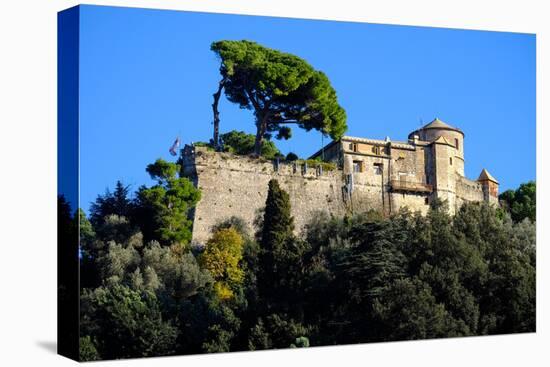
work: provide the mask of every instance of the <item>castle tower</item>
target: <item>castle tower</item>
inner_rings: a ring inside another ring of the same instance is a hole
[[[498,198],[499,184],[497,180],[485,169],[483,169],[479,176],[478,180],[482,185],[484,201],[494,204],[498,204]]]
[[[459,129],[449,125],[437,118],[436,117],[433,121],[419,129],[412,132],[408,135],[409,140],[414,140],[414,136],[418,136],[419,140],[427,142],[434,142],[440,137],[444,137],[448,145],[454,147],[454,149],[447,158],[452,158],[452,171],[464,176],[464,133]]]
[[[454,214],[457,204],[456,194],[457,186],[457,174],[464,177],[464,133],[459,129],[449,125],[437,118],[419,129],[414,131],[409,134],[409,140],[425,146],[427,155],[425,160],[426,182],[434,187],[432,197],[440,199],[447,202],[450,214]]]
[[[431,168],[431,181],[434,188],[434,196],[447,202],[450,214],[453,214],[456,206],[456,173],[453,165],[456,151],[455,146],[450,143],[444,136],[439,136],[431,144],[432,167]]]

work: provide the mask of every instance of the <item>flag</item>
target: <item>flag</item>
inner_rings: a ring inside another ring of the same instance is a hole
[[[171,147],[170,147],[169,151],[172,156],[176,156],[177,154],[176,150],[180,145],[180,139],[178,136]]]

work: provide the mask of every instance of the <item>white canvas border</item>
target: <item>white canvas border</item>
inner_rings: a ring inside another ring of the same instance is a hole
[[[0,64],[0,126],[1,192],[0,275],[3,296],[0,305],[0,340],[2,365],[63,365],[73,363],[51,352],[56,335],[56,203],[56,12],[77,4],[73,1],[53,0],[22,0],[2,3],[0,33],[2,37]],[[537,33],[537,163],[538,199],[537,334],[373,344],[248,353],[237,353],[119,361],[118,366],[143,365],[174,366],[184,364],[207,366],[258,365],[262,366],[301,365],[381,365],[464,366],[468,365],[535,366],[544,364],[548,342],[549,318],[545,316],[547,294],[541,285],[548,284],[548,226],[543,226],[548,218],[548,180],[543,165],[548,153],[548,110],[542,101],[549,100],[549,28],[543,1],[434,1],[430,0],[370,2],[345,0],[329,1],[177,0],[161,0],[105,1],[97,0],[95,4],[309,18],[459,28]]]

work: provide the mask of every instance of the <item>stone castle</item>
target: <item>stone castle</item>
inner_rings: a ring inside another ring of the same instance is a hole
[[[345,136],[328,144],[310,158],[334,163],[334,167],[305,161],[289,162],[269,161],[250,157],[210,151],[203,147],[186,146],[182,151],[182,174],[189,177],[202,192],[202,198],[193,212],[193,240],[203,244],[210,236],[212,227],[221,221],[234,216],[244,219],[250,227],[265,204],[269,179],[275,178],[289,194],[297,232],[303,227],[315,212],[323,211],[336,216],[367,211],[373,209],[389,215],[404,207],[426,213],[432,200],[436,198],[446,201],[452,215],[464,202],[481,201],[498,204],[498,182],[484,168],[476,181],[464,177],[464,132],[437,119],[410,133],[407,141],[378,140]]]

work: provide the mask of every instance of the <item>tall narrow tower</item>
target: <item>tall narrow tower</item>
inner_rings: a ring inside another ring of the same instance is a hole
[[[413,140],[415,135],[419,137],[420,140],[428,142],[434,142],[440,137],[445,138],[446,142],[449,146],[454,147],[454,150],[450,151],[450,158],[452,158],[452,171],[464,176],[464,133],[459,129],[449,125],[437,118],[421,128],[410,133],[408,138]]]
[[[446,201],[448,205],[450,213],[454,214],[456,206],[456,186],[457,174],[464,177],[464,133],[459,129],[451,126],[436,118],[432,122],[409,134],[409,139],[415,139],[415,137],[424,142],[430,147],[426,150],[429,154],[426,158],[426,176],[428,183],[432,185],[434,190],[432,195],[436,198]]]

